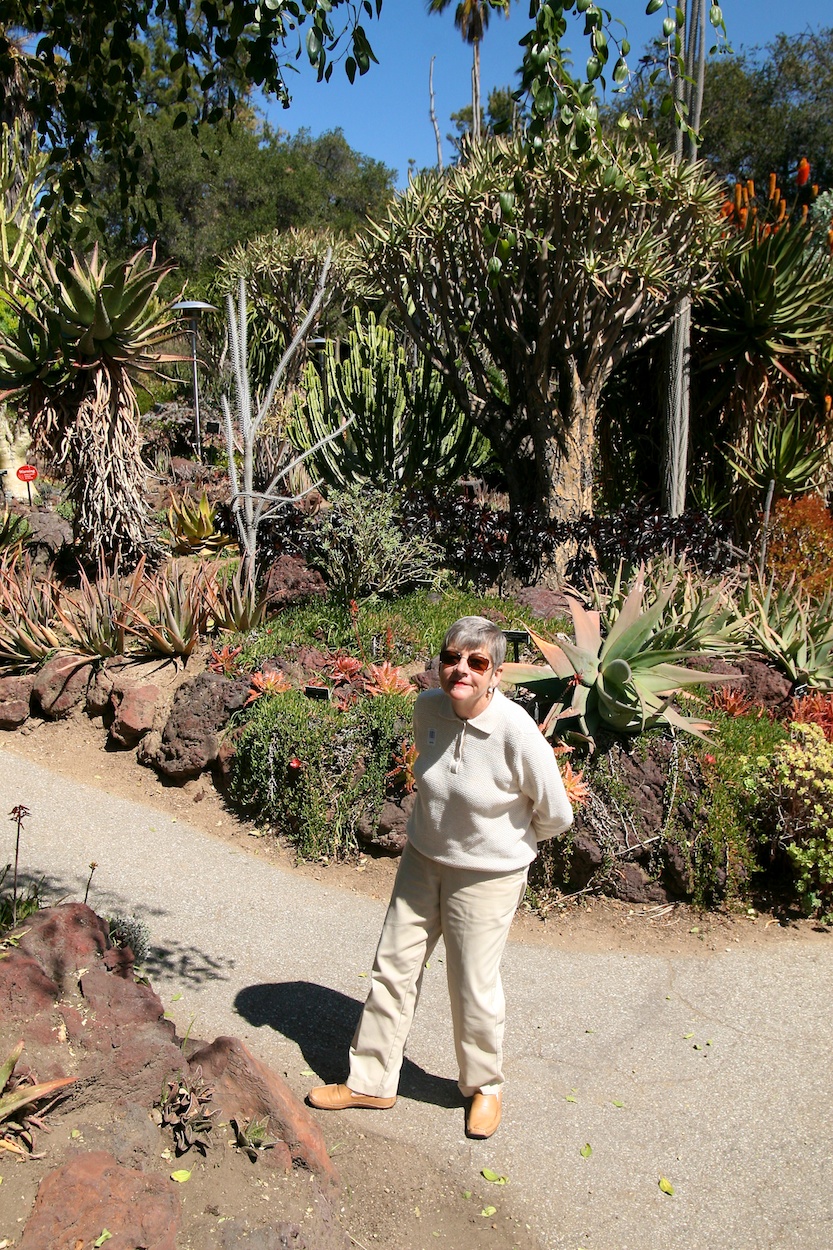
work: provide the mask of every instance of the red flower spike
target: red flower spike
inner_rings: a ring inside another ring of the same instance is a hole
[[[796,177],[796,184],[799,188],[805,186],[809,181],[811,168],[808,160],[803,156],[799,162]]]

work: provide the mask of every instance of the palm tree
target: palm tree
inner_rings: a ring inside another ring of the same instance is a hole
[[[472,137],[476,142],[481,137],[480,43],[488,26],[492,9],[498,9],[508,17],[510,0],[458,0],[455,13],[455,27],[460,31],[464,41],[473,47],[472,90]],[[453,0],[428,0],[428,13],[443,13]]]

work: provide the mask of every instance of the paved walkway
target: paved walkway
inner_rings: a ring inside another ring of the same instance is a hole
[[[574,954],[510,942],[503,967],[508,1000],[506,1110],[501,1131],[488,1143],[467,1142],[449,1078],[455,1073],[440,948],[427,974],[398,1106],[387,1114],[358,1112],[370,1131],[413,1146],[473,1182],[484,1165],[511,1177],[511,1201],[550,1250],[827,1250],[833,1244],[832,946],[796,944],[760,952],[734,950],[699,958],[621,954]],[[82,898],[91,859],[98,864],[89,901],[100,911],[138,914],[150,923],[154,954],[148,970],[183,1033],[193,1018],[193,1036],[235,1033],[248,1041],[301,1092],[316,1081],[300,1074],[310,1067],[324,1080],[341,1079],[346,1048],[362,1001],[384,907],[375,901],[319,885],[268,865],[164,814],[56,776],[8,752],[0,752],[0,809],[23,802],[31,808],[20,859],[26,871],[45,876],[51,895]],[[673,1198],[659,1191],[661,1175],[675,1186]]]

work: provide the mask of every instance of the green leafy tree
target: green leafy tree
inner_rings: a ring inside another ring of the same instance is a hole
[[[3,6],[0,31],[0,115],[7,114],[24,99],[45,148],[49,150],[57,184],[55,193],[67,207],[77,198],[91,202],[93,148],[117,157],[127,192],[138,187],[144,153],[138,126],[143,110],[143,81],[148,62],[137,48],[161,16],[167,19],[173,42],[165,70],[172,79],[179,75],[174,126],[185,126],[194,120],[188,106],[195,86],[204,96],[203,119],[213,124],[236,111],[239,66],[246,79],[287,106],[290,99],[284,72],[290,58],[302,51],[302,34],[308,59],[321,79],[330,77],[336,59],[345,51],[344,68],[350,78],[367,71],[374,56],[362,23],[362,13],[379,15],[382,0],[356,7],[347,0],[239,0],[221,5],[190,0],[82,0],[11,0]],[[158,180],[154,178],[143,188],[148,196],[156,195]]]
[[[397,308],[408,333],[446,377],[462,409],[488,439],[505,474],[513,509],[533,505],[546,515],[570,516],[591,510],[596,421],[601,392],[614,367],[643,342],[666,329],[676,297],[706,284],[720,245],[720,187],[695,167],[676,166],[670,157],[622,143],[577,155],[568,140],[552,136],[531,166],[523,140],[487,140],[446,178],[430,172],[417,178],[362,244],[365,271]]]
[[[350,148],[339,129],[313,138],[304,130],[292,137],[240,119],[229,127],[200,124],[195,134],[190,128],[175,129],[167,112],[141,122],[147,175],[154,163],[159,179],[156,216],[150,227],[161,258],[173,263],[188,277],[197,277],[204,288],[219,256],[269,231],[311,226],[353,235],[369,214],[382,212],[393,193],[394,171]],[[141,223],[138,202],[132,212],[125,213],[110,159],[97,166],[97,199],[102,208],[102,236],[108,248],[123,256],[148,241],[148,226]]]
[[[833,90],[833,26],[799,35],[780,35],[767,45],[726,56],[708,56],[705,62],[701,125],[699,131],[698,156],[721,178],[764,185],[773,172],[781,185],[786,186],[794,179],[799,160],[805,156],[812,164],[812,181],[822,188],[833,188],[833,118],[828,104]],[[662,112],[662,86],[649,80],[655,57],[653,52],[634,76],[634,80],[623,100],[626,111],[643,116],[653,135],[665,145],[674,146],[673,118]],[[607,108],[604,119],[611,126],[623,108]]]

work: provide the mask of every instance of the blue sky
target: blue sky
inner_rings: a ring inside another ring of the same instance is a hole
[[[426,0],[383,0],[381,19],[366,22],[366,29],[379,62],[351,86],[340,65],[335,68],[330,83],[317,83],[309,65],[298,61],[301,72],[286,75],[293,100],[290,110],[269,106],[265,112],[272,124],[292,133],[303,127],[315,134],[340,126],[351,146],[397,170],[399,187],[406,182],[409,158],[421,167],[436,163],[436,145],[429,117],[428,79],[431,57],[435,55],[434,86],[437,113],[447,159],[452,151],[444,136],[452,129],[450,114],[470,102],[471,51],[454,28],[454,0],[442,15],[427,15]],[[730,45],[737,50],[765,44],[780,33],[796,34],[833,25],[833,8],[828,0],[802,0],[788,5],[781,0],[727,0],[722,4]],[[526,0],[513,0],[510,19],[494,14],[480,52],[483,100],[491,87],[512,84],[522,55],[517,42],[530,26]],[[650,18],[645,16],[646,0],[607,0],[612,15],[626,25],[634,60],[661,26],[664,9]],[[582,64],[588,51],[580,28],[564,41]],[[623,29],[614,21],[614,31]]]

